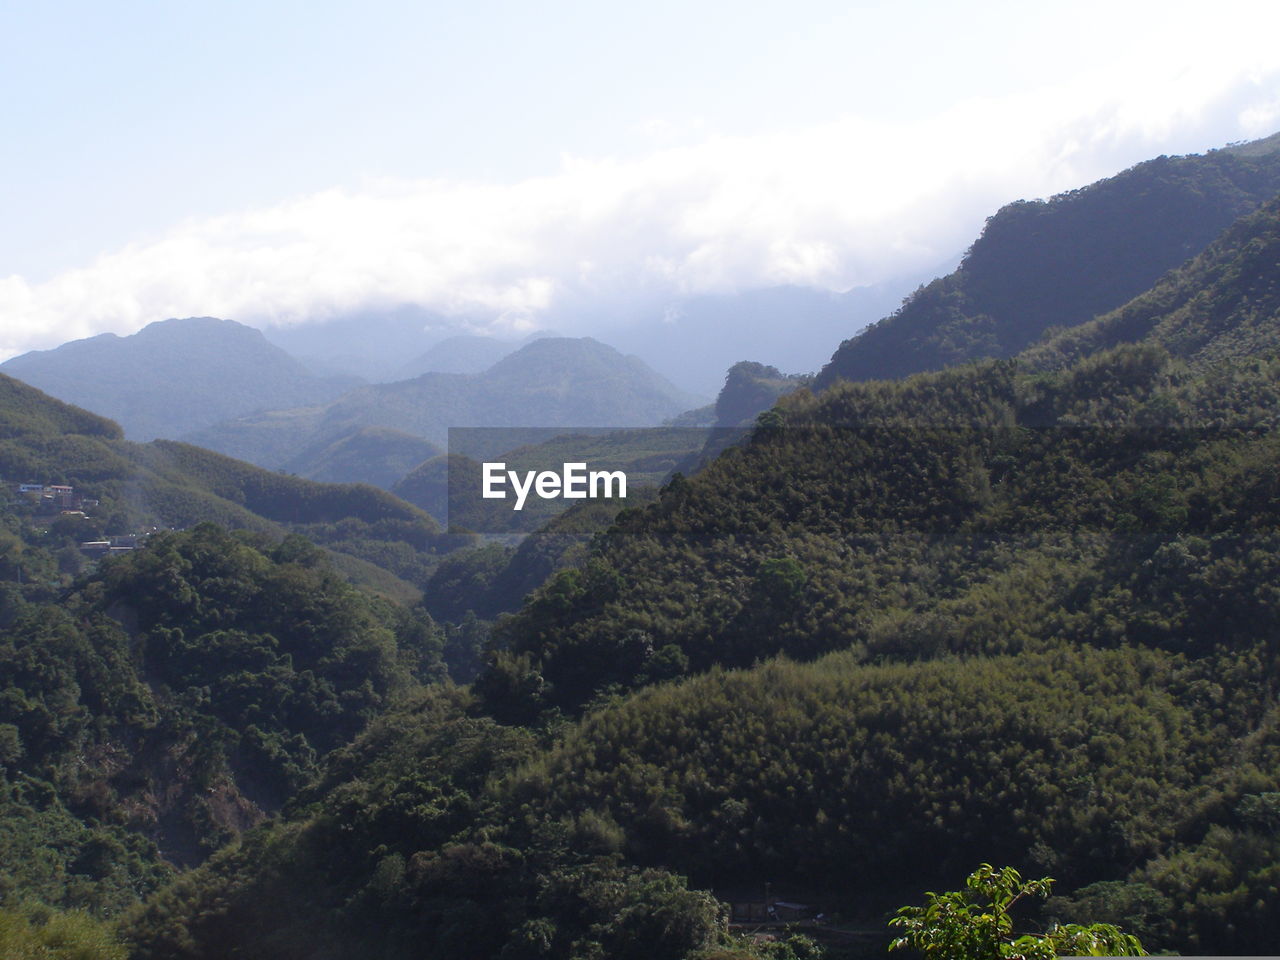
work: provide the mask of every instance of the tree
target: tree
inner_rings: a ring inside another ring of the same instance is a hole
[[[984,863],[966,879],[966,890],[940,894],[926,893],[926,905],[901,907],[889,925],[905,929],[905,934],[892,942],[890,949],[914,948],[927,960],[995,960],[1000,957],[1021,960],[1050,960],[1059,956],[1146,956],[1138,939],[1107,923],[1052,925],[1043,933],[1029,933],[1014,937],[1010,908],[1025,897],[1048,897],[1052,878],[1024,881],[1013,867],[998,869]]]

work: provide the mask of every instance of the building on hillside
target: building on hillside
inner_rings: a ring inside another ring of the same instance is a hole
[[[65,508],[75,508],[74,487],[67,485],[50,484],[45,486],[43,497],[58,506]]]

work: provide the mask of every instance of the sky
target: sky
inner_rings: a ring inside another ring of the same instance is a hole
[[[558,306],[584,303],[604,339],[618,305],[791,283],[837,290],[923,274],[955,259],[1002,203],[1069,190],[1159,154],[1192,153],[1280,131],[1280,5],[1268,0],[1007,3],[648,0],[644,3],[475,0],[469,3],[186,0],[0,3],[0,358],[107,331],[126,334],[167,316],[216,315],[260,326],[316,322],[341,314],[415,303],[492,333],[518,332],[554,323]]]

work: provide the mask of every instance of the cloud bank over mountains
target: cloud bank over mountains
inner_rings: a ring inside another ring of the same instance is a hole
[[[930,270],[958,254],[978,234],[984,217],[1006,202],[1069,190],[1161,152],[1190,152],[1234,140],[1268,135],[1280,127],[1280,70],[1241,59],[1232,70],[1210,63],[1137,77],[1110,72],[1067,85],[956,105],[931,117],[894,122],[857,117],[751,137],[710,136],[700,143],[625,157],[564,157],[557,173],[508,183],[447,180],[379,181],[299,197],[270,207],[178,223],[162,235],[129,245],[37,284],[15,275],[0,279],[0,357],[106,331],[126,334],[165,316],[215,315],[267,327],[410,303],[456,317],[476,331],[511,334],[546,325],[608,337],[612,305],[792,283],[840,290]],[[570,303],[593,318],[590,331],[557,322],[556,309]]]

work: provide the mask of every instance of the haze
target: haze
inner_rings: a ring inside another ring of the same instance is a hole
[[[165,316],[216,315],[266,327],[412,304],[448,315],[470,330],[508,334],[544,327],[601,336],[638,310],[660,313],[682,297],[790,284],[840,290],[936,272],[962,251],[1001,203],[1075,188],[1155,154],[1197,152],[1280,129],[1280,8],[1259,1],[1217,4],[1210,23],[1193,3],[986,3],[978,10],[940,3],[814,3],[468,4],[364,3],[7,5],[0,14],[1,208],[8,228],[0,239],[0,358],[109,330],[124,335]]]

